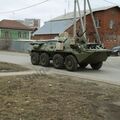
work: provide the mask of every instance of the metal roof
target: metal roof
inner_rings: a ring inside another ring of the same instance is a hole
[[[64,15],[60,16],[59,16],[53,19],[52,20],[52,21],[61,20],[70,19],[74,17],[74,12],[71,12]],[[107,10],[112,8],[116,7],[120,8],[119,6],[105,6],[107,7],[102,7],[93,9],[92,11],[95,12]],[[88,9],[86,12],[86,15],[90,14],[90,11]],[[79,17],[79,13],[77,11],[76,15],[78,19]],[[84,13],[82,10],[81,12],[82,18],[84,14]]]
[[[51,21],[45,22],[44,26],[37,30],[34,34],[34,35],[47,34],[57,34],[62,33],[67,29],[73,24],[73,19],[69,19],[65,20]]]
[[[32,29],[27,26],[26,26],[23,24],[15,20],[4,20],[0,21],[0,28],[6,29],[4,28],[8,29],[12,29],[23,30],[27,30],[32,31]]]

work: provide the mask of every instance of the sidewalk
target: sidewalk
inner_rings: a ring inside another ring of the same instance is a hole
[[[0,77],[9,76],[13,76],[24,75],[28,75],[35,74],[37,72],[35,71],[25,71],[23,72],[8,72],[0,73]]]

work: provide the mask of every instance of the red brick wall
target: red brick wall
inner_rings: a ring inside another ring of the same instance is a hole
[[[113,8],[103,11],[99,11],[94,13],[95,18],[99,19],[100,21],[100,26],[101,27],[97,28],[100,35],[100,37],[103,44],[104,42],[105,47],[110,48],[111,48],[118,45],[119,44],[120,44],[119,40],[120,42],[120,9],[116,7],[114,8]],[[87,35],[90,42],[96,41],[95,40],[95,32],[92,21],[91,16],[92,15],[87,15],[87,26],[86,24],[87,28]],[[112,29],[109,28],[109,24],[110,20],[114,20],[115,22],[114,28]],[[65,31],[68,32],[72,37],[73,33],[73,26],[70,27],[70,28]],[[80,27],[80,23],[78,20],[77,25],[77,29],[78,31]],[[116,36],[116,40],[115,38],[110,38],[107,36]]]
[[[109,49],[110,48],[116,47],[114,46],[120,45],[120,40],[106,40],[102,42],[104,43],[103,44],[106,46],[104,47]]]
[[[32,36],[32,39],[35,40],[42,40],[53,39],[57,36],[59,35],[57,34],[48,34],[44,35],[38,35]]]

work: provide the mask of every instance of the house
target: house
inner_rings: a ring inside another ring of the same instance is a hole
[[[15,20],[3,20],[1,21],[0,22],[0,40],[7,40],[5,39],[16,40],[25,39],[29,40],[31,37],[31,33],[32,29],[19,22]]]
[[[73,18],[65,19],[61,19],[61,16],[59,20],[59,18],[56,18],[52,20],[45,22],[44,26],[39,29],[35,32],[34,33],[32,39],[40,40],[43,39],[52,39],[57,36],[61,33],[65,32],[65,31],[73,25]]]
[[[29,42],[30,44],[31,39],[31,35],[32,29],[19,22],[15,20],[3,20],[1,21],[0,22],[0,49],[5,50],[10,50],[14,51],[27,52],[30,47]]]
[[[92,10],[94,15],[97,28],[100,35],[101,41],[105,46],[107,48],[111,48],[120,44],[120,18],[120,7],[118,6],[108,6],[110,7],[105,7]],[[60,16],[47,22],[44,23],[46,24],[35,32],[33,37],[31,38],[34,39],[38,40],[45,39],[52,39],[57,36],[61,33],[64,32],[68,32],[72,37],[73,33],[73,13],[68,13],[68,14]],[[87,34],[89,42],[94,42],[96,38],[94,37],[96,36],[94,28],[92,22],[91,16],[89,11],[87,11],[86,15],[87,25],[86,23],[87,29],[86,34]],[[79,31],[80,27],[80,21],[78,17],[78,14],[77,12],[77,18],[78,18],[77,23],[77,31]],[[83,14],[82,15],[83,17]]]

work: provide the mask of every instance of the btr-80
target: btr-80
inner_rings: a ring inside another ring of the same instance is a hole
[[[111,52],[110,50],[104,49],[102,45],[101,44],[93,43],[87,43],[85,39],[84,40],[83,35],[81,36],[71,37],[65,33],[63,33],[58,37],[53,40],[45,41],[34,42],[30,44],[33,46],[33,47],[30,53],[31,57],[31,61],[33,65],[39,65],[47,67],[50,63],[51,60],[52,62],[54,67],[58,69],[65,67],[68,71],[76,71],[78,67],[85,68],[89,63],[93,70],[99,70],[102,66],[103,62],[107,60],[108,56],[110,56]]]

